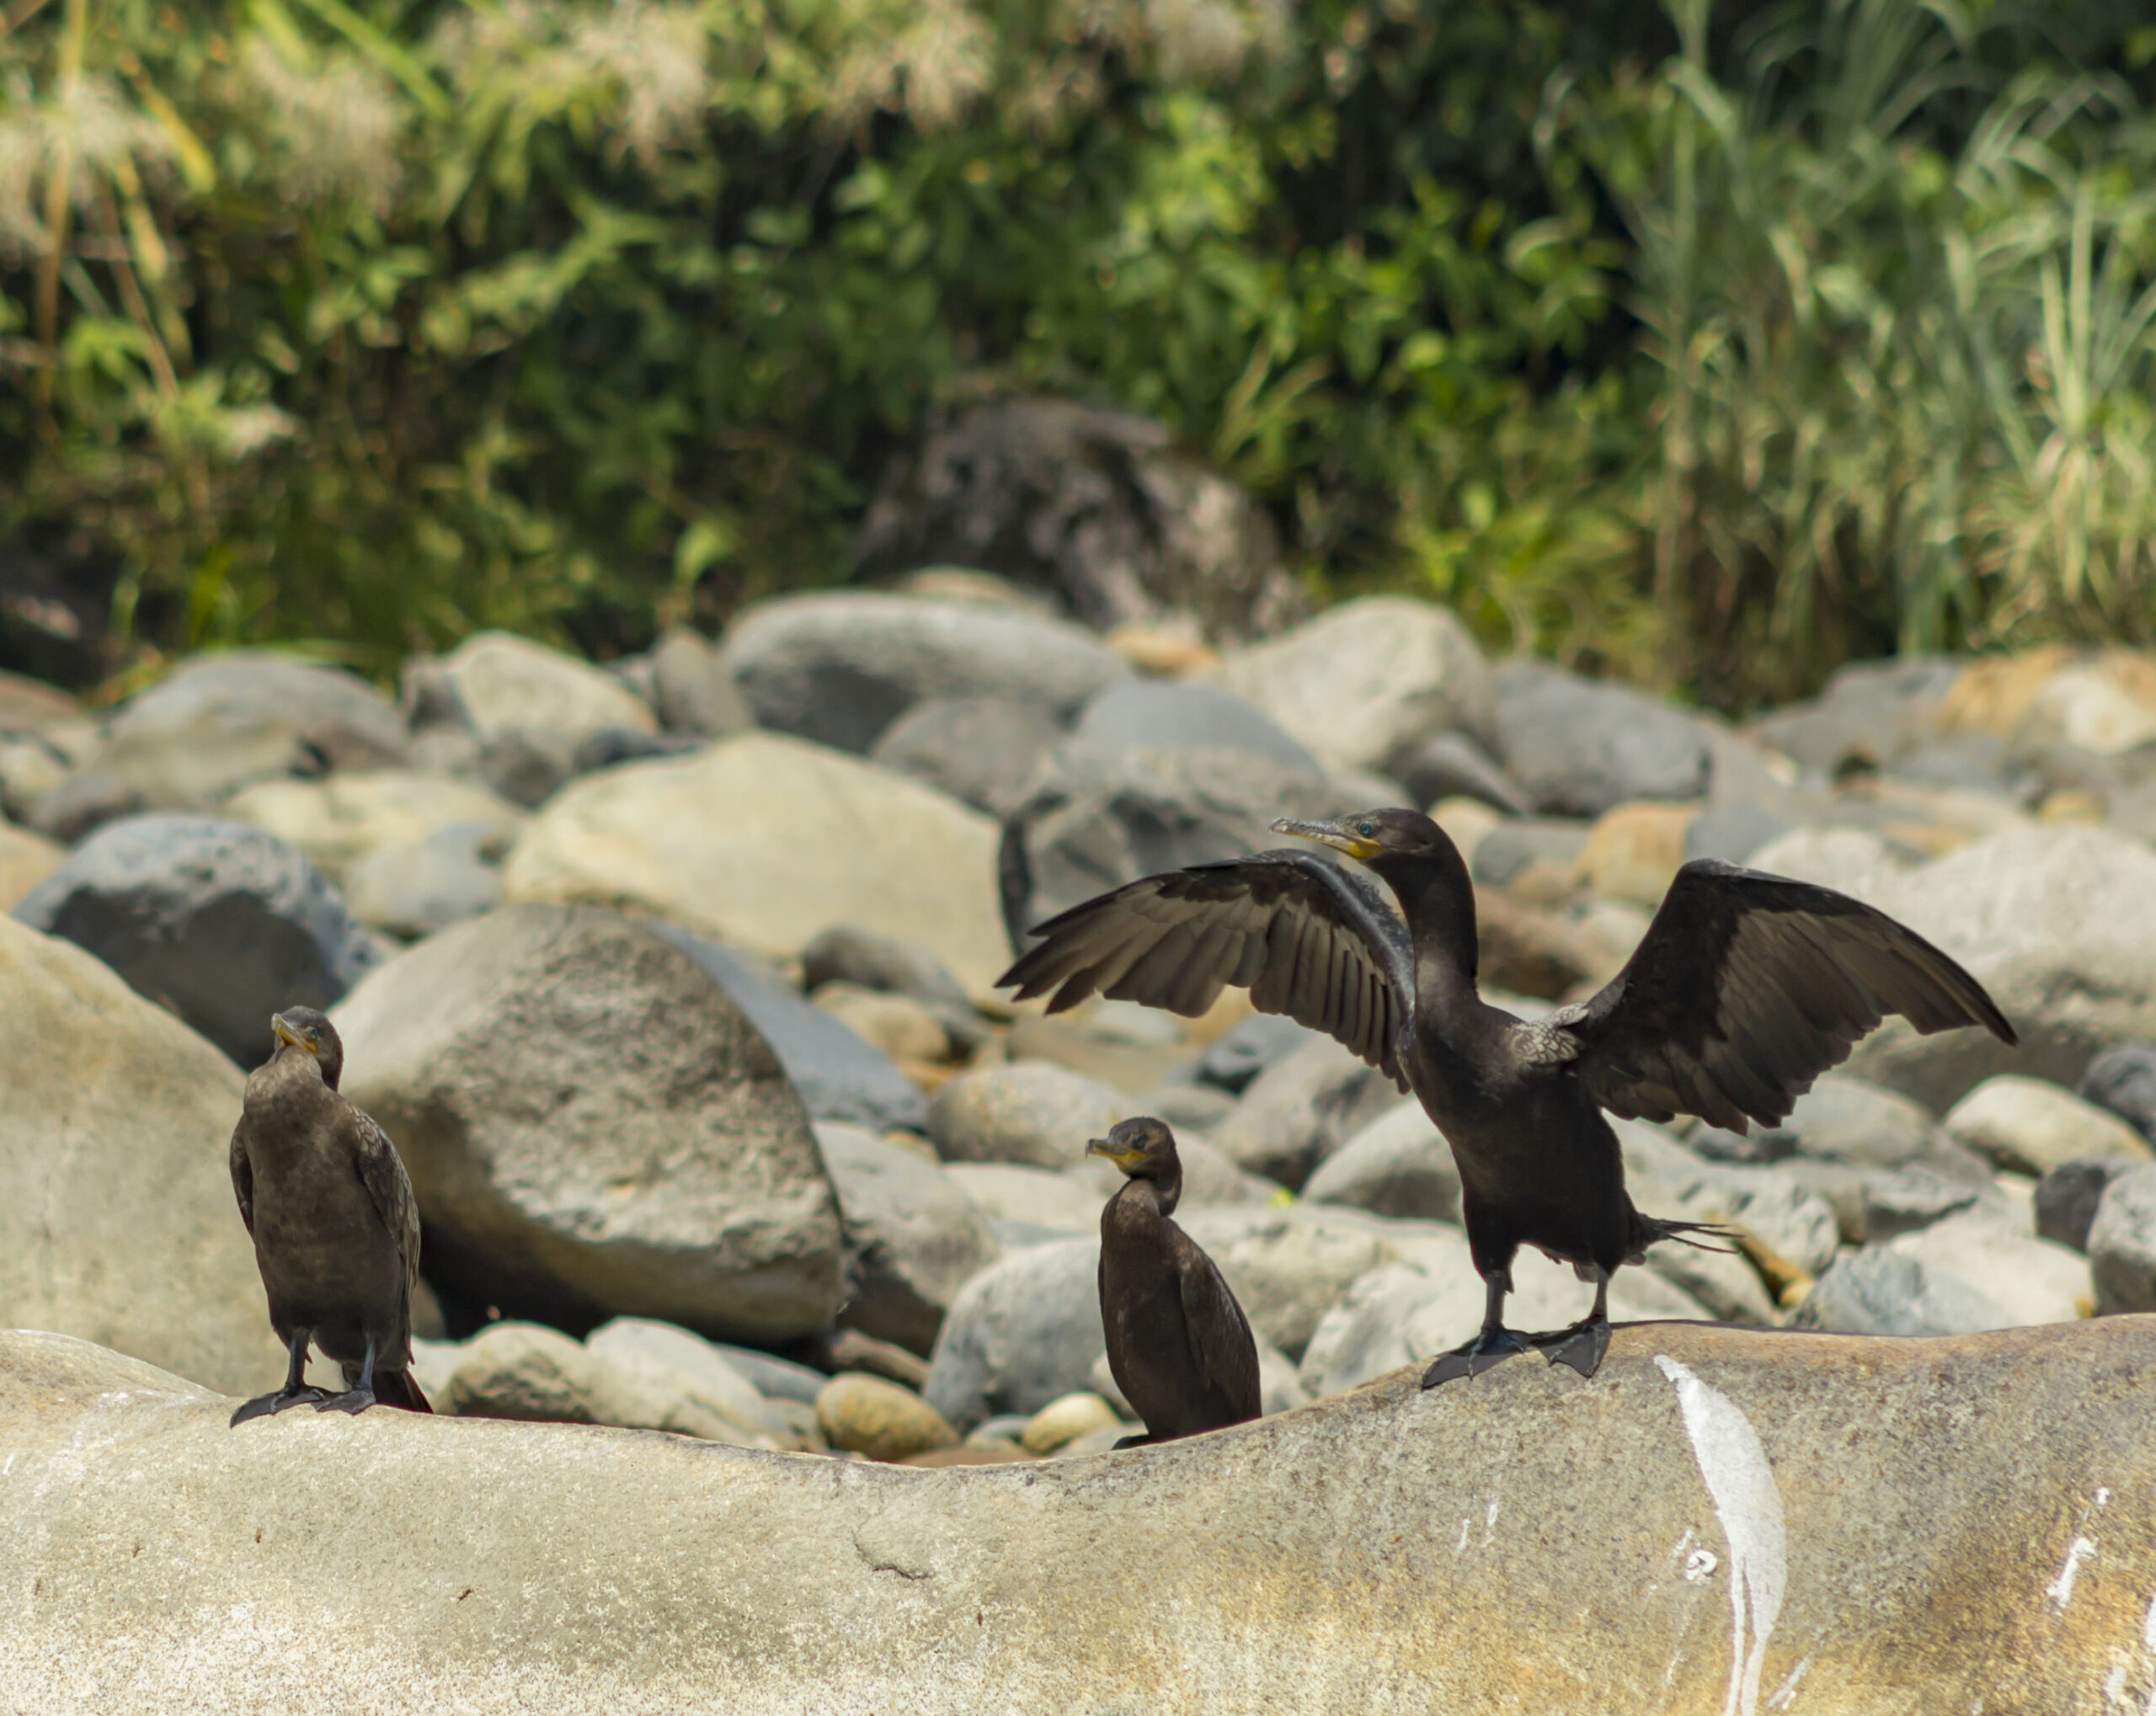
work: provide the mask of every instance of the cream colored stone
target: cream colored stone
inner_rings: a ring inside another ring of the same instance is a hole
[[[815,1005],[833,1015],[884,1054],[899,1061],[939,1062],[948,1057],[950,1047],[947,1031],[921,1003],[910,996],[875,990],[836,980],[820,986],[811,998]]]
[[[481,738],[517,729],[549,732],[573,744],[592,733],[610,730],[655,733],[658,725],[651,708],[609,674],[579,659],[513,634],[486,631],[472,636],[442,662]]]
[[[1577,861],[1577,874],[1598,896],[1652,908],[1659,903],[1684,861],[1685,834],[1698,813],[1696,806],[1636,802],[1614,807],[1597,820]]]
[[[891,1463],[916,1454],[958,1446],[959,1436],[941,1414],[911,1391],[883,1379],[857,1373],[846,1373],[832,1378],[819,1394],[816,1406],[818,1423],[833,1449],[863,1453],[873,1459]]]
[[[31,832],[0,821],[0,913],[8,912],[60,865],[67,855],[64,848]]]
[[[1957,1142],[1981,1154],[1999,1168],[2038,1175],[2078,1156],[2110,1155],[2150,1160],[2152,1151],[2137,1131],[2118,1116],[2048,1081],[2012,1074],[2002,1074],[1985,1080],[1961,1100],[1944,1118],[1945,1129]]]
[[[930,950],[972,990],[985,992],[1011,960],[996,901],[997,823],[929,787],[821,745],[759,732],[719,741],[691,757],[627,764],[574,782],[548,802],[510,855],[504,872],[504,898],[638,905],[771,957],[794,957],[825,929],[847,925],[911,941]]]
[[[1479,799],[1457,796],[1442,800],[1430,807],[1428,813],[1454,843],[1465,861],[1472,866],[1475,850],[1482,839],[1504,822],[1504,816]]]
[[[441,829],[459,823],[481,823],[508,845],[531,820],[526,813],[478,783],[403,770],[334,773],[318,780],[276,779],[244,788],[225,803],[224,813],[260,828],[299,850],[340,883],[356,864],[382,850],[418,845]]]
[[[1028,1420],[1019,1439],[1023,1450],[1037,1456],[1048,1455],[1082,1437],[1121,1424],[1115,1410],[1102,1395],[1088,1390],[1066,1394],[1044,1406]]]

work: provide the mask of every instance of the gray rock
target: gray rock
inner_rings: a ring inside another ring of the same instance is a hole
[[[1700,1161],[1660,1128],[1636,1121],[1612,1121],[1622,1148],[1629,1188],[1636,1205],[1651,1215],[1742,1224],[1785,1260],[1815,1275],[1833,1260],[1838,1243],[1838,1224],[1833,1208],[1782,1167],[1748,1167]]]
[[[2039,1180],[2033,1194],[2033,1211],[2036,1233],[2042,1238],[2078,1251],[2087,1251],[2090,1230],[2105,1194],[2113,1181],[2142,1164],[2136,1158],[2094,1157],[2072,1159],[2052,1168]]]
[[[0,1326],[37,1327],[97,1340],[230,1393],[253,1394],[274,1387],[284,1362],[270,1327],[253,1250],[237,1214],[227,1166],[228,1141],[241,1109],[242,1075],[231,1061],[172,1015],[135,994],[111,969],[75,946],[1,916],[0,922]]]
[[[1892,780],[2020,802],[2025,797],[2003,741],[1986,733],[1963,733],[1928,740],[1901,754],[1886,770]]]
[[[1743,1133],[1700,1122],[1683,1135],[1686,1148],[1703,1159],[1752,1165],[1763,1165],[1790,1159],[1797,1154],[1796,1135],[1782,1128],[1764,1128]]]
[[[317,780],[280,779],[247,786],[225,802],[222,814],[260,828],[302,851],[334,882],[344,886],[355,866],[383,851],[414,848],[445,829],[461,825],[481,824],[489,838],[488,861],[499,860],[529,821],[519,809],[475,782],[423,774],[408,770],[338,772]]]
[[[1282,561],[1277,536],[1262,507],[1206,465],[1177,449],[1162,424],[1067,400],[1016,397],[971,405],[890,467],[869,510],[857,551],[857,577],[879,580],[921,568],[939,568],[941,583],[957,584],[947,568],[981,568],[1053,598],[1058,607],[1097,629],[1193,617],[1210,637],[1229,638],[1268,633],[1301,616],[1308,603]]]
[[[405,667],[402,695],[414,731],[435,725],[466,729],[485,742],[511,739],[559,759],[565,770],[584,738],[613,730],[653,733],[658,723],[649,706],[612,675],[592,665],[521,637],[499,632],[481,632],[468,637],[453,653],[439,659],[414,658]],[[504,793],[520,802],[531,802],[514,793]]]
[[[1211,1131],[1234,1110],[1235,1098],[1230,1093],[1212,1084],[1193,1083],[1164,1084],[1140,1100],[1141,1111],[1161,1119],[1177,1131],[1180,1141],[1186,1141],[1189,1133]]]
[[[78,718],[82,711],[76,698],[61,688],[26,674],[0,669],[0,733],[33,733]]]
[[[759,722],[766,727],[857,753],[866,753],[900,715],[928,697],[991,696],[1023,702],[1066,719],[1104,685],[1129,677],[1129,669],[1083,628],[1002,609],[867,592],[814,592],[773,599],[749,609],[732,624],[721,647],[722,660]]]
[[[2143,1164],[2116,1177],[2104,1192],[2087,1237],[2087,1251],[2094,1283],[2096,1309],[2101,1314],[2156,1310],[2156,1164]]]
[[[1980,1209],[1958,1214],[1892,1240],[1888,1248],[1919,1260],[1935,1279],[1944,1275],[1959,1280],[1999,1308],[2004,1326],[2070,1323],[2089,1313],[2095,1300],[2089,1263],[2074,1251],[2023,1232],[2010,1231],[1995,1215]]]
[[[1195,1063],[1195,1078],[1233,1095],[1241,1095],[1261,1074],[1291,1054],[1320,1041],[1330,1040],[1283,1015],[1251,1013],[1214,1042]]]
[[[919,1131],[926,1123],[927,1100],[892,1060],[827,1011],[814,1006],[760,971],[745,957],[671,925],[654,923],[652,931],[685,951],[731,998],[771,1047],[812,1118],[857,1124],[878,1132],[894,1127]]]
[[[348,1053],[344,1089],[397,1138],[427,1221],[430,1272],[469,1302],[579,1325],[615,1313],[652,1317],[712,1334],[782,1339],[825,1325],[838,1307],[840,1259],[838,1214],[798,1095],[746,1015],[681,951],[619,914],[597,908],[510,907],[439,933],[372,974],[334,1014]]]
[[[1082,1162],[1089,1139],[1100,1137],[1129,1111],[1130,1099],[1102,1084],[1048,1062],[1021,1062],[963,1074],[944,1084],[927,1108],[926,1131],[947,1161],[1013,1163],[1053,1169]]]
[[[754,724],[754,717],[713,647],[695,631],[675,626],[662,635],[651,653],[651,703],[664,731],[710,739],[744,731]]]
[[[786,1441],[791,1430],[784,1417],[772,1410],[748,1374],[724,1350],[678,1325],[645,1319],[616,1318],[593,1330],[584,1341],[587,1351],[602,1361],[624,1368],[667,1372],[666,1388],[705,1410],[749,1429]]]
[[[1901,864],[1876,838],[1838,829],[1830,841],[1794,834],[1754,855],[1755,866],[1843,889],[1898,918],[1970,969],[2018,1030],[2021,1047],[2012,1050],[1980,1030],[1963,1030],[1922,1037],[1896,1017],[1857,1046],[1847,1067],[1850,1074],[1900,1090],[1940,1112],[1986,1078],[2007,1070],[2073,1087],[2096,1053],[2117,1042],[2156,1038],[2156,852],[2105,829],[2061,823],[2027,827],[1977,839],[1927,863]]]
[[[2126,1042],[2106,1048],[2093,1058],[2075,1088],[2076,1095],[2111,1112],[2135,1127],[2145,1139],[2156,1137],[2156,1042]]]
[[[1283,637],[1234,653],[1210,675],[1211,682],[1247,700],[1328,766],[1393,772],[1437,733],[1454,728],[1485,738],[1492,731],[1491,674],[1478,649],[1454,615],[1433,604],[1398,596],[1369,596],[1337,605]]]
[[[1470,734],[1449,730],[1435,734],[1394,765],[1413,803],[1425,807],[1447,798],[1463,797],[1479,800],[1512,817],[1532,815],[1534,806],[1523,790]]]
[[[72,841],[111,816],[143,810],[211,810],[233,790],[254,781],[388,766],[403,759],[408,738],[396,707],[366,682],[341,670],[265,653],[237,652],[195,657],[122,706],[108,727],[106,741],[84,773],[40,802],[34,818],[45,831]]]
[[[1831,1071],[1822,1075],[1797,1100],[1787,1119],[1772,1131],[1791,1139],[1796,1153],[1817,1160],[1832,1160],[1889,1169],[1935,1154],[1948,1139],[1928,1109],[1906,1095],[1844,1074]]]
[[[1328,817],[1359,807],[1325,776],[1243,749],[1110,749],[1072,741],[1045,759],[1023,802],[1005,825],[999,861],[1005,921],[1014,946],[1038,922],[1121,883],[1168,869],[1240,856],[1280,844],[1269,825],[1278,817]]]
[[[825,1164],[837,1196],[845,1254],[841,1324],[926,1355],[953,1299],[965,1282],[995,1261],[999,1251],[986,1215],[940,1168],[853,1127],[825,1123],[814,1128]]]
[[[868,752],[873,761],[912,777],[1001,820],[1017,810],[1042,760],[1066,736],[1064,724],[1047,709],[1003,697],[926,697],[893,720]]]
[[[1949,1135],[1999,1168],[2036,1175],[2064,1161],[2086,1155],[2115,1155],[2148,1159],[2150,1149],[2140,1133],[2116,1116],[2046,1081],[2004,1074],[1988,1079],[1962,1098],[1946,1116],[1943,1124]]]
[[[947,1315],[934,1349],[924,1398],[963,1434],[993,1415],[1032,1414],[1064,1394],[1088,1388],[1092,1363],[1106,1351],[1097,1292],[1098,1237],[1094,1235],[1040,1244],[1010,1253],[964,1285]]]
[[[944,1027],[958,1054],[969,1054],[985,1037],[986,1031],[962,983],[926,949],[899,938],[846,925],[826,930],[809,942],[802,953],[802,989],[812,994],[829,982],[850,983],[868,990],[906,996],[922,1004]]]
[[[1876,771],[1934,735],[1935,713],[1962,664],[1949,658],[1919,656],[1847,664],[1830,677],[1819,699],[1780,711],[1753,724],[1752,732],[1806,768],[1830,776],[1844,772],[1852,763]]]
[[[908,939],[929,950],[974,992],[985,992],[1010,961],[1010,947],[995,906],[998,829],[993,821],[934,791],[856,758],[777,734],[751,733],[715,741],[694,755],[630,764],[572,782],[538,814],[504,866],[506,899],[632,904],[766,957],[793,958],[822,931],[843,924]]]
[[[1023,1243],[1038,1243],[1042,1236],[1055,1238],[1097,1231],[1107,1188],[1104,1191],[1097,1182],[1040,1168],[1002,1162],[951,1162],[942,1170],[995,1224],[1000,1239],[1006,1223],[1032,1230],[1033,1235]]]
[[[483,823],[463,823],[440,829],[417,845],[392,848],[374,853],[354,866],[345,883],[351,912],[363,923],[403,939],[415,939],[493,909],[500,902],[500,877],[497,861],[504,845],[499,833]]]
[[[1960,1335],[2011,1326],[2008,1315],[1982,1292],[1957,1276],[1929,1266],[1921,1259],[1891,1246],[1869,1246],[1842,1255],[1817,1281],[1800,1308],[1797,1320],[1801,1325],[1833,1333],[1917,1336]]]
[[[1748,864],[1752,855],[1762,847],[1790,831],[1792,824],[1785,818],[1763,807],[1744,802],[1709,805],[1691,819],[1685,830],[1684,854],[1686,861],[1706,857],[1738,865]]]
[[[1705,797],[1713,775],[1713,752],[1707,730],[1698,720],[1625,686],[1590,681],[1540,663],[1520,662],[1503,665],[1493,675],[1497,754],[1508,772],[1543,813],[1592,818],[1628,800],[1687,801]]]
[[[760,1351],[718,1342],[708,1342],[713,1351],[769,1401],[787,1400],[812,1407],[828,1378],[823,1372]]]
[[[259,1063],[272,1047],[268,1023],[272,1011],[286,1005],[329,1006],[377,962],[376,949],[334,890],[308,861],[286,844],[247,824],[179,814],[153,814],[103,828],[18,904],[13,914],[20,921],[83,946],[117,971],[136,991],[168,1007],[245,1067]]]
[[[441,1392],[441,1406],[450,1415],[665,1431],[734,1446],[777,1447],[780,1441],[712,1407],[695,1377],[658,1359],[648,1351],[630,1347],[611,1357],[596,1353],[558,1330],[539,1324],[509,1320],[490,1324],[460,1347]]]
[[[1414,1096],[1399,1102],[1355,1134],[1315,1170],[1301,1191],[1305,1203],[1335,1203],[1360,1208],[1378,1215],[1456,1222],[1460,1218],[1460,1180],[1449,1145]]]
[[[1526,1358],[1432,1395],[1406,1371],[1362,1394],[1168,1447],[983,1471],[910,1472],[546,1425],[457,1426],[382,1411],[348,1421],[295,1413],[250,1436],[226,1429],[232,1405],[147,1367],[49,1335],[0,1335],[0,1431],[15,1458],[0,1511],[17,1596],[0,1621],[12,1698],[24,1709],[136,1713],[212,1708],[245,1716],[291,1709],[296,1672],[339,1687],[391,1687],[413,1716],[505,1708],[772,1715],[835,1706],[941,1716],[979,1711],[1431,1711],[1515,1708],[1678,1713],[1768,1707],[1801,1662],[1796,1712],[2098,1710],[2107,1679],[2137,1703],[2149,1684],[2140,1636],[2156,1566],[2137,1510],[2149,1485],[2156,1340],[2145,1321],[2108,1321],[1932,1343],[1891,1343],[1665,1325],[1620,1331],[1593,1384]],[[1983,1623],[1942,1627],[1940,1607],[1967,1591],[1984,1597]],[[1553,1670],[1550,1639],[1600,1642]],[[484,1525],[445,1530],[445,1497]],[[1102,1591],[1119,1594],[1116,1626],[1099,1625]]]
[[[1177,1224],[1214,1259],[1257,1335],[1290,1358],[1299,1359],[1322,1317],[1358,1277],[1394,1258],[1395,1250],[1370,1224],[1341,1219],[1320,1208],[1298,1207],[1286,1209],[1214,1207],[1177,1212]]]
[[[499,796],[525,809],[536,809],[547,801],[578,771],[577,744],[561,736],[537,728],[514,727],[494,732],[477,741],[470,770]]]
[[[611,768],[627,762],[651,758],[692,754],[704,742],[697,736],[611,727],[587,735],[577,743],[572,756],[571,772],[580,775]]]
[[[1102,750],[1187,749],[1251,752],[1301,773],[1320,774],[1324,769],[1315,757],[1246,699],[1209,684],[1139,679],[1109,685],[1086,703],[1072,732],[1075,741]]]
[[[1394,1082],[1329,1037],[1320,1037],[1277,1062],[1251,1082],[1236,1108],[1214,1132],[1212,1143],[1244,1170],[1299,1191],[1318,1164],[1400,1100]]]
[[[1582,821],[1553,818],[1529,818],[1500,823],[1476,844],[1470,868],[1475,881],[1492,887],[1504,887],[1534,863],[1541,862],[1572,867],[1584,850],[1591,825]]]
[[[1864,1216],[1862,1233],[1868,1241],[1881,1241],[1927,1227],[1977,1206],[1979,1189],[1963,1181],[1950,1180],[1916,1161],[1895,1170],[1867,1174],[1863,1181]]]

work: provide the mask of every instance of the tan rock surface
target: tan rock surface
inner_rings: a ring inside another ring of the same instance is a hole
[[[480,823],[507,845],[529,820],[527,814],[479,783],[406,770],[384,770],[333,774],[318,780],[275,780],[243,788],[225,804],[224,813],[264,829],[302,850],[333,879],[341,882],[355,866],[379,851],[419,845],[443,828],[459,823]]]
[[[548,802],[504,866],[505,898],[643,905],[699,930],[773,957],[795,957],[822,930],[845,924],[911,941],[933,951],[972,991],[985,992],[1011,957],[995,903],[998,829],[994,820],[916,782],[830,749],[759,732],[720,741],[690,758],[625,765],[574,782]]]
[[[2156,1682],[2144,1623],[2156,1575],[2156,1318],[1919,1342],[1644,1325],[1620,1330],[1593,1382],[1527,1358],[1428,1394],[1410,1370],[1314,1407],[1166,1447],[1025,1466],[925,1470],[742,1450],[621,1431],[304,1411],[228,1431],[230,1404],[132,1362],[48,1335],[0,1334],[0,1433],[10,1453],[0,1495],[0,1682],[11,1710],[287,1712],[298,1687],[328,1685],[353,1714],[604,1708],[615,1712],[1783,1712],[1813,1716],[2140,1708]]]
[[[282,1367],[249,1241],[234,1201],[227,1165],[228,1141],[240,1112],[243,1074],[217,1049],[166,1012],[139,997],[107,966],[77,946],[0,915],[0,1325],[45,1326],[93,1340],[231,1392],[253,1394],[274,1385]]]
[[[0,821],[0,913],[8,912],[57,867],[66,856],[65,848],[35,834]]]

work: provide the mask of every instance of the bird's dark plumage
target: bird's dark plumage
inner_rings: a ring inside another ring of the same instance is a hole
[[[303,1402],[355,1412],[376,1401],[424,1413],[431,1410],[410,1374],[410,1305],[419,1273],[420,1224],[416,1201],[401,1159],[380,1126],[339,1093],[343,1046],[329,1021],[313,1010],[295,1008],[273,1018],[277,1052],[249,1077],[230,1152],[230,1169],[243,1220],[253,1240],[274,1328],[288,1349],[290,1365],[284,1389],[246,1403],[234,1414],[233,1424]],[[348,1391],[328,1398],[303,1383],[309,1342],[342,1367]]]
[[[1490,1295],[1483,1336],[1433,1367],[1430,1382],[1472,1372],[1527,1343],[1500,1325],[1510,1263],[1520,1244],[1534,1245],[1598,1282],[1595,1312],[1556,1352],[1591,1375],[1605,1341],[1607,1276],[1655,1241],[1703,1229],[1640,1214],[1625,1192],[1618,1143],[1601,1111],[1659,1121],[1687,1112],[1736,1130],[1782,1120],[1805,1090],[1889,1013],[1901,1013],[1922,1033],[1976,1024],[2012,1044],[2013,1029],[1969,973],[1903,924],[1835,891],[1703,859],[1682,867],[1632,960],[1595,997],[1530,1024],[1482,1001],[1476,985],[1476,935],[1472,886],[1460,854],[1437,823],[1416,813],[1390,808],[1330,822],[1273,824],[1356,857],[1388,884],[1401,907],[1396,915],[1363,879],[1316,855],[1283,850],[1148,877],[1079,905],[1038,928],[1038,941],[999,981],[1060,1011],[1097,993],[1196,1015],[1230,983],[1249,987],[1253,1005],[1326,1031],[1413,1090],[1451,1144],[1462,1176],[1464,1223]]]
[[[1171,1219],[1181,1191],[1181,1168],[1171,1132],[1161,1121],[1146,1117],[1123,1121],[1088,1148],[1113,1160],[1129,1177],[1103,1208],[1098,1287],[1108,1360],[1118,1388],[1147,1426],[1146,1442],[1171,1440],[1255,1419],[1262,1410],[1256,1342],[1241,1307],[1211,1259]]]

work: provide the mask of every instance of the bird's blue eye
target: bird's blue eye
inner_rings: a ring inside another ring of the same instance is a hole
[[[1374,825],[1369,822],[1364,822],[1358,825],[1358,834],[1364,838],[1369,838],[1374,836]]]

